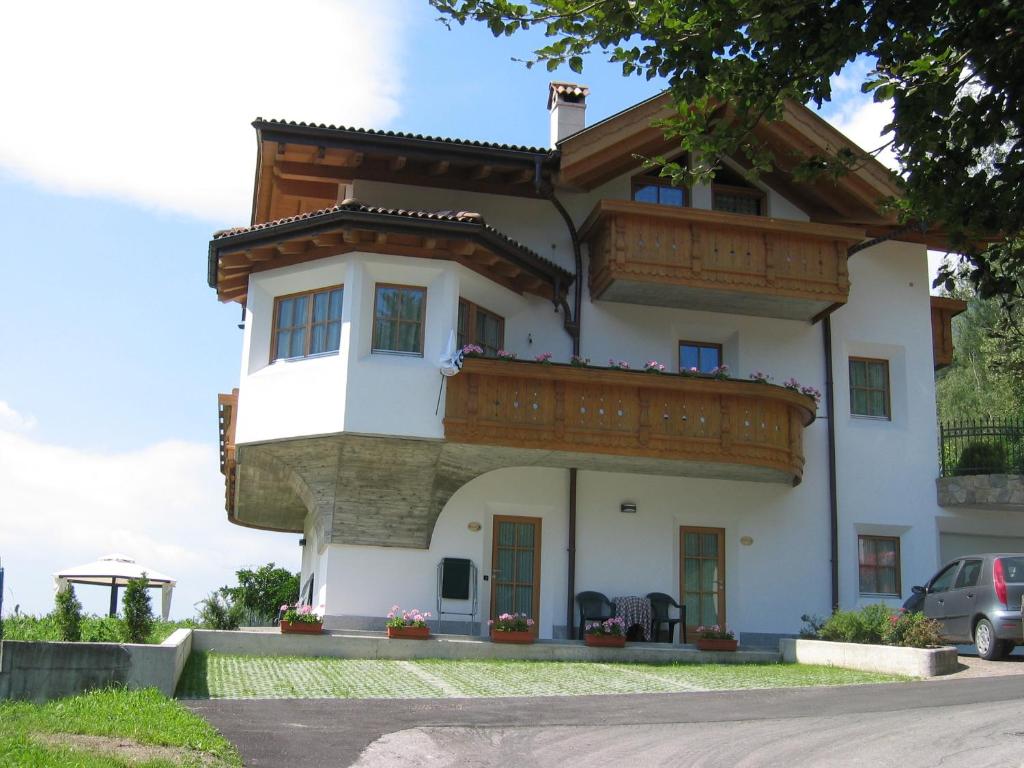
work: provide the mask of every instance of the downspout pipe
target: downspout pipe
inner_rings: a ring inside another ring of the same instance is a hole
[[[829,314],[822,319],[823,341],[825,364],[825,384],[828,449],[830,525],[831,596],[831,605],[833,612],[839,609],[838,525],[838,507],[834,392],[831,319]]]
[[[571,216],[555,195],[554,190],[550,188],[546,191],[548,198],[566,223],[572,243],[574,259],[574,299],[572,309],[565,299],[561,299],[564,327],[572,339],[572,355],[579,355],[581,347],[581,329],[580,318],[582,298],[582,257],[578,232]],[[566,628],[567,639],[572,639],[574,635],[575,582],[578,468],[569,468],[569,477],[567,565]]]

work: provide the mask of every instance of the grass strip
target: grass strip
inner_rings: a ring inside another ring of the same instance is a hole
[[[56,768],[104,768],[128,766],[135,768],[165,768],[169,766],[242,766],[236,749],[208,723],[154,689],[135,691],[120,689],[106,689],[38,705],[22,702],[0,702],[0,766],[16,766]],[[144,745],[180,748],[180,758],[128,762],[114,755],[40,741],[37,734],[79,734],[128,740]]]

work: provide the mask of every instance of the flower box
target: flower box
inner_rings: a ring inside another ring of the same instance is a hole
[[[406,627],[387,627],[387,636],[391,639],[418,639],[423,640],[429,638],[430,632],[430,628],[426,626],[420,627],[408,626]]]
[[[620,648],[624,647],[626,639],[624,635],[612,635],[590,634],[584,634],[585,644],[592,647],[609,647]]]
[[[280,620],[279,625],[281,634],[321,634],[323,625],[322,622],[311,623],[307,622],[295,622]]]
[[[698,638],[696,642],[698,650],[705,651],[714,651],[735,652],[737,649],[738,641],[734,639],[726,639]]]
[[[492,628],[490,635],[491,641],[496,643],[517,644],[531,644],[535,642],[535,637],[533,633],[529,631],[500,631]]]

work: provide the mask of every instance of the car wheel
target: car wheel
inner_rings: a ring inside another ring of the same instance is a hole
[[[974,634],[975,645],[977,649],[979,657],[988,660],[995,660],[1001,658],[1003,654],[1003,643],[997,639],[993,626],[987,619],[983,618],[978,621],[975,627]]]

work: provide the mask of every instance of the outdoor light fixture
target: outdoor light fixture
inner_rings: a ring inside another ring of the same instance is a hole
[[[299,539],[299,546],[302,547],[306,546],[307,542],[307,538],[303,537]]]
[[[630,502],[622,502],[620,506],[620,512],[625,513],[635,514],[637,511],[637,507],[636,503]]]

